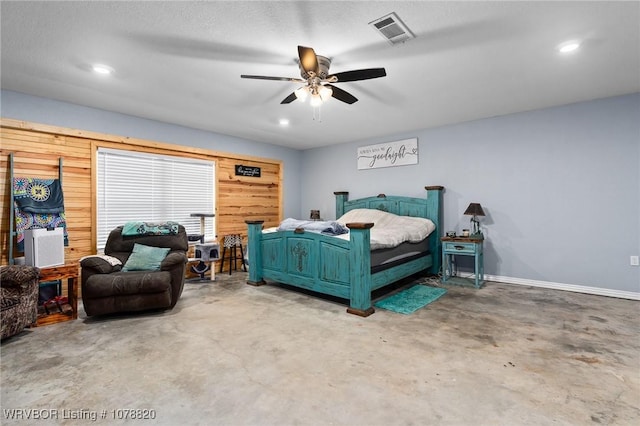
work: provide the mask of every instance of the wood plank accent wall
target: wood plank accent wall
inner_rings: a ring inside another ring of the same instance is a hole
[[[246,242],[247,229],[244,220],[259,218],[265,220],[265,226],[275,226],[282,220],[282,186],[283,166],[280,160],[224,153],[216,151],[157,142],[0,118],[0,186],[2,207],[0,213],[0,245],[1,249],[0,264],[8,264],[10,182],[9,153],[14,153],[14,176],[49,178],[58,178],[58,158],[63,157],[63,186],[69,243],[65,250],[66,262],[76,261],[86,255],[95,254],[96,236],[94,230],[96,226],[96,183],[95,168],[97,147],[104,147],[216,161],[216,232],[219,238],[227,234],[241,234]],[[235,176],[235,164],[261,168],[261,177],[251,177]]]

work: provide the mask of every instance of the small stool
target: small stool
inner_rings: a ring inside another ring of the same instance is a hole
[[[223,271],[225,256],[228,248],[229,250],[229,276],[232,272],[232,269],[237,270],[237,260],[241,260],[243,269],[246,273],[246,266],[244,260],[244,256],[242,242],[242,237],[238,234],[233,234],[224,236],[223,241],[223,249],[221,259],[220,269],[219,273]],[[239,246],[240,252],[240,257],[238,257],[237,249]]]

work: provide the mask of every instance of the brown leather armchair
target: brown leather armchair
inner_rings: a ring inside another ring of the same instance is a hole
[[[37,320],[37,309],[39,289],[39,270],[37,267],[21,265],[2,266],[0,270],[1,330],[1,339],[3,339],[18,334],[26,327],[35,324]]]
[[[120,312],[133,312],[150,310],[171,309],[175,306],[183,290],[187,260],[188,238],[184,227],[179,224],[177,233],[169,235],[146,235],[124,236],[122,225],[111,231],[104,249],[105,256],[88,256],[81,260],[81,277],[82,299],[85,312],[89,316],[109,314]],[[147,247],[166,248],[168,253],[161,262],[158,270],[123,270],[134,250],[136,243]],[[104,260],[106,258],[113,262],[114,258],[121,264],[114,265]]]

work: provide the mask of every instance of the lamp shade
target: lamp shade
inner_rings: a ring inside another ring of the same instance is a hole
[[[485,214],[480,203],[470,203],[465,212],[464,211],[464,215],[483,216],[485,216]]]

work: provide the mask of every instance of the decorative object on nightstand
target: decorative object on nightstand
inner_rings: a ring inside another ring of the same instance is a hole
[[[310,213],[310,219],[313,220],[320,220],[320,211],[318,210],[311,210]]]
[[[469,238],[476,239],[482,239],[483,235],[481,231],[479,226],[479,222],[476,216],[485,216],[485,214],[480,203],[470,203],[463,215],[470,215],[473,217],[469,220],[471,221],[473,231]]]

